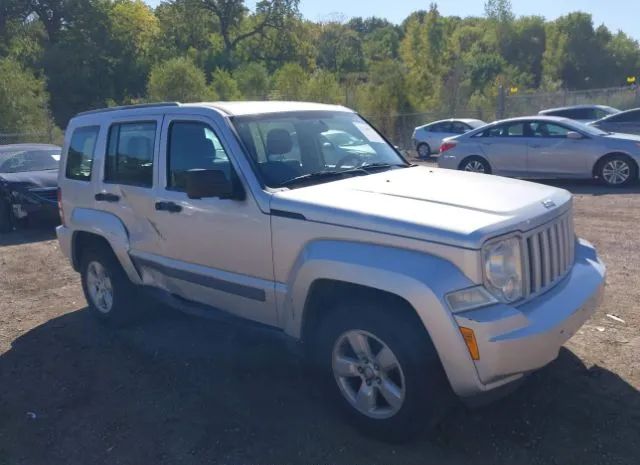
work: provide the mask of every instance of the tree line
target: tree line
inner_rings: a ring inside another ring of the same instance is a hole
[[[484,17],[441,16],[436,3],[409,15],[400,25],[377,17],[344,19],[334,16],[322,21],[304,20],[299,11],[299,0],[260,0],[251,12],[243,0],[166,0],[153,9],[141,0],[1,0],[0,5],[0,132],[30,132],[54,124],[62,129],[76,112],[98,107],[152,101],[189,101],[254,99],[294,99],[346,104],[366,115],[391,114],[493,106],[500,86],[516,87],[520,93],[535,90],[583,89],[624,85],[628,76],[636,76],[640,67],[640,44],[622,31],[614,32],[603,25],[595,26],[590,14],[575,11],[550,22],[539,16],[514,17],[509,0],[486,0]]]

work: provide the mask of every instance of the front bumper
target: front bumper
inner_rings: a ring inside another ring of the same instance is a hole
[[[559,283],[546,293],[517,307],[499,304],[455,315],[458,326],[470,328],[474,331],[481,358],[474,363],[482,385],[478,392],[488,391],[517,380],[527,373],[542,367],[556,358],[562,345],[575,333],[596,310],[602,300],[606,271],[595,250],[587,241],[579,240],[576,246],[576,261],[570,273]]]

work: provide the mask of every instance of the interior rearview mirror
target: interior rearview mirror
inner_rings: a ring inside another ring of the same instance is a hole
[[[583,135],[578,132],[574,131],[569,131],[567,134],[567,138],[570,139],[575,140],[579,140],[584,138]]]
[[[231,199],[238,198],[238,189],[235,188],[233,181],[228,179],[224,172],[220,170],[210,169],[191,169],[186,172],[186,190],[187,196],[191,199],[211,198],[216,197],[222,199]]]

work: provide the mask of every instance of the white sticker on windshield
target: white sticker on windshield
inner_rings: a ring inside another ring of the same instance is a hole
[[[59,161],[60,159],[60,154],[51,154],[51,156],[55,161]]]
[[[381,136],[372,128],[368,125],[364,123],[358,122],[353,122],[354,126],[371,142],[378,143],[385,143]]]

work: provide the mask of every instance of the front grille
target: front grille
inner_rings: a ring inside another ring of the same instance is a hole
[[[57,202],[57,188],[35,188],[28,191],[38,198],[50,202]]]
[[[525,279],[526,286],[525,293],[527,297],[542,293],[566,275],[574,263],[575,255],[575,238],[572,212],[568,211],[565,215],[542,227],[535,230],[524,237],[525,269],[528,275]]]

